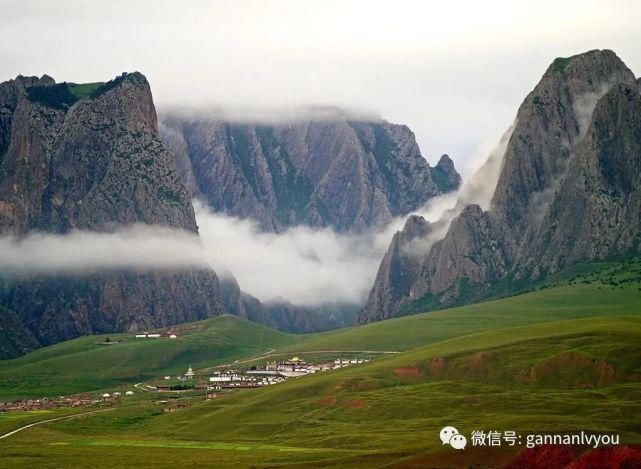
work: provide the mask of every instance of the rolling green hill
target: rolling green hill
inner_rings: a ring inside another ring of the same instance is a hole
[[[482,456],[487,463],[503,464],[522,448],[498,448],[490,453],[472,447],[460,454],[440,444],[437,431],[445,425],[454,425],[467,436],[474,430],[512,430],[525,434],[529,432],[570,432],[581,431],[619,433],[623,443],[641,443],[641,427],[637,417],[641,411],[641,317],[613,317],[579,319],[497,329],[447,340],[351,368],[301,378],[260,390],[240,392],[210,401],[203,401],[177,413],[165,414],[155,405],[145,404],[76,420],[54,423],[13,436],[11,449],[0,448],[0,455],[6,463],[21,464],[34,463],[46,455],[48,461],[62,464],[80,458],[88,464],[119,466],[153,461],[161,465],[176,461],[225,466],[268,466],[284,463],[310,463],[333,467],[367,467],[374,463],[407,463],[451,460],[453,465],[468,464]],[[44,443],[34,448],[33,441]]]
[[[532,432],[603,432],[620,434],[622,443],[641,444],[641,290],[637,272],[614,263],[578,268],[528,293],[468,306],[385,321],[361,327],[304,336],[284,334],[228,315],[176,328],[179,339],[136,340],[129,335],[111,335],[116,345],[95,345],[105,336],[80,338],[0,364],[3,396],[48,392],[67,393],[134,382],[172,372],[182,372],[189,363],[200,369],[220,363],[248,362],[269,352],[271,357],[298,353],[323,356],[352,351],[396,351],[366,364],[308,376],[263,389],[227,393],[209,402],[193,395],[191,407],[166,415],[158,403],[144,399],[125,407],[72,420],[53,422],[11,436],[11,446],[0,445],[0,461],[8,466],[32,465],[44,460],[60,465],[80,460],[91,466],[129,467],[133,465],[214,464],[218,467],[321,464],[327,467],[367,467],[384,465],[418,467],[448,463],[454,466],[469,465],[480,460],[500,466],[513,458],[523,447],[482,449],[471,447],[459,453],[439,444],[438,429],[452,424],[469,437],[472,430]],[[25,413],[0,423],[5,430],[46,417]]]
[[[260,355],[276,347],[280,347],[298,341],[297,336],[279,332],[233,316],[226,315],[199,322],[186,324],[170,328],[178,334],[178,339],[138,339],[132,334],[115,334],[83,337],[40,349],[17,359],[0,361],[0,399],[50,396],[96,390],[128,383],[134,383],[151,379],[163,374],[183,373],[190,364],[195,368],[231,362],[243,357]],[[96,345],[108,337],[113,341],[120,341],[113,345]]]
[[[358,367],[296,380],[255,393],[247,393],[196,406],[182,413],[161,418],[140,430],[139,437],[213,441],[230,443],[291,445],[294,440],[312,448],[338,448],[357,451],[392,453],[402,450],[412,454],[439,450],[438,430],[449,423],[468,433],[476,429],[530,431],[580,431],[619,432],[624,442],[641,444],[641,425],[636,417],[641,409],[641,317],[583,319],[508,328],[465,336],[437,343]],[[235,422],[229,426],[219,426],[216,422]]]
[[[178,333],[178,339],[135,339],[132,334],[115,334],[108,337],[121,343],[107,346],[94,344],[104,340],[107,335],[84,337],[41,349],[14,360],[0,361],[0,399],[49,396],[102,389],[121,384],[148,380],[162,375],[183,372],[189,364],[198,369],[259,356],[273,350],[273,357],[309,352],[313,355],[325,351],[404,351],[463,335],[507,327],[578,318],[641,313],[641,280],[637,271],[641,263],[634,261],[579,265],[538,286],[537,290],[511,297],[445,310],[404,317],[330,332],[304,335],[285,334],[233,316],[224,316],[171,328]]]

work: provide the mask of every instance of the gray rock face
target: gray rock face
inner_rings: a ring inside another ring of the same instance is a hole
[[[478,206],[468,206],[452,222],[444,238],[432,246],[413,279],[409,293],[399,296],[392,295],[377,304],[368,303],[359,316],[360,323],[406,313],[408,303],[415,303],[414,311],[444,307],[478,298],[489,288],[511,275],[516,279],[535,279],[581,260],[600,259],[623,253],[639,253],[639,195],[641,179],[639,149],[639,89],[634,75],[612,51],[594,51],[564,59],[556,59],[519,109],[515,126],[507,145],[500,174],[489,211],[483,212]],[[380,303],[388,305],[381,310]]]
[[[562,178],[574,149],[585,133],[595,103],[610,87],[619,82],[634,83],[634,75],[612,50],[594,51],[568,58],[556,59],[549,67],[536,87],[526,98],[517,113],[517,122],[504,157],[503,166],[492,201],[492,210],[518,237],[530,222],[534,211],[540,210],[540,198]]]
[[[74,229],[108,232],[133,223],[161,225],[196,233],[197,227],[189,196],[176,170],[172,155],[165,149],[157,134],[157,119],[149,85],[142,74],[131,73],[91,89],[65,84],[57,84],[50,78],[20,78],[0,85],[0,148],[6,148],[0,160],[0,233],[20,236],[34,230],[62,234]],[[203,318],[224,312],[217,277],[213,271],[187,270],[178,272],[110,272],[101,275],[45,277],[5,280],[0,301],[20,318],[41,344],[48,344],[87,333],[132,330]]]
[[[169,226],[193,232],[197,230],[189,196],[176,173],[172,155],[164,148],[157,135],[157,120],[149,87],[143,75],[135,73],[117,79],[118,83],[94,98],[80,100],[70,106],[60,108],[55,96],[39,96],[44,93],[42,86],[27,88],[12,114],[11,140],[4,158],[0,182],[0,230],[21,234],[33,229],[63,233],[75,228],[102,231],[137,222]],[[65,84],[44,87],[53,90]]]
[[[38,347],[38,342],[32,332],[27,329],[20,318],[14,312],[0,306],[0,358],[14,358],[30,351]]]
[[[409,217],[403,229],[395,234],[378,270],[374,285],[369,294],[366,306],[359,314],[358,319],[359,323],[369,322],[369,318],[386,319],[392,316],[393,312],[411,301],[411,287],[418,273],[422,259],[415,251],[413,243],[427,237],[431,230],[430,224],[422,217],[414,215]]]
[[[462,180],[455,168],[454,163],[448,155],[443,154],[436,166],[432,170],[432,176],[439,189],[444,193],[449,192],[459,187],[460,187]]]
[[[312,120],[270,125],[236,124],[210,118],[186,118],[170,114],[162,119],[161,134],[166,144],[175,154],[182,179],[192,194],[205,200],[213,210],[244,218],[256,219],[264,230],[277,231],[300,224],[316,227],[332,227],[338,231],[357,231],[384,225],[396,216],[408,213],[424,204],[431,197],[457,188],[461,180],[448,157],[432,169],[421,155],[412,132],[405,126],[391,124],[384,121],[374,122],[352,121],[342,114],[327,120]]]
[[[523,275],[531,274],[536,277],[547,272],[555,272],[566,265],[587,259],[602,259],[617,254],[638,252],[641,245],[641,95],[633,83],[620,83],[612,88],[597,104],[586,136],[576,149],[576,154],[569,163],[569,168],[542,220],[528,249],[520,250],[517,262]]]

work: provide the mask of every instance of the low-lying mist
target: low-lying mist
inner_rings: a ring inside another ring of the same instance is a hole
[[[111,233],[77,231],[64,235],[36,233],[20,238],[9,236],[0,238],[0,275],[7,277],[18,276],[81,274],[117,269],[170,269],[211,267],[218,272],[231,271],[243,289],[264,301],[279,297],[300,305],[315,305],[334,302],[359,304],[363,302],[372,284],[382,257],[394,232],[402,228],[405,218],[396,219],[382,230],[356,234],[340,234],[328,228],[320,230],[302,226],[295,227],[278,234],[261,232],[255,223],[209,211],[201,202],[193,201],[201,236],[156,226],[136,225]],[[455,193],[431,199],[418,213],[430,220],[436,220],[456,203]]]
[[[210,211],[201,201],[193,200],[200,235],[155,226],[135,225],[110,233],[75,231],[65,235],[34,233],[21,238],[10,236],[0,237],[0,276],[7,277],[21,276],[82,274],[118,269],[153,269],[212,268],[219,273],[230,272],[236,277],[242,289],[264,301],[280,298],[302,306],[338,303],[363,304],[375,278],[380,262],[395,232],[402,229],[407,217],[398,217],[382,229],[356,234],[340,234],[330,228],[318,229],[300,225],[277,234],[261,231],[256,223],[248,219],[240,219]],[[409,248],[412,255],[424,256],[433,244],[444,236],[452,219],[469,203],[477,203],[487,210],[498,178],[508,140],[513,129],[512,125],[486,160],[462,186],[459,191],[433,198],[422,208],[413,212],[436,224],[428,239],[417,240]]]

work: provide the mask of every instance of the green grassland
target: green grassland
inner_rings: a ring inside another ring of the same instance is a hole
[[[521,432],[567,431],[618,432],[625,443],[641,443],[641,424],[637,418],[641,409],[641,316],[578,319],[498,329],[450,339],[362,365],[298,379],[264,389],[240,392],[210,401],[202,401],[174,414],[163,414],[155,404],[142,404],[76,420],[57,422],[13,436],[11,448],[0,447],[0,460],[8,463],[32,463],[54,457],[57,461],[88,460],[110,454],[109,465],[125,466],[127,459],[142,454],[162,464],[182,454],[186,460],[202,464],[258,466],[288,463],[322,464],[332,467],[371,465],[372,461],[397,462],[416,457],[452,457],[452,449],[440,445],[438,430],[449,423],[467,433],[477,429],[515,430]],[[496,464],[513,455],[516,450],[504,448],[489,455]],[[459,457],[473,458],[475,448]],[[47,443],[34,448],[34,438]]]
[[[105,84],[102,82],[94,82],[92,83],[82,83],[84,84],[68,83],[66,84],[69,91],[78,99],[83,99],[91,97],[95,94],[100,87]]]
[[[437,433],[444,425],[454,425],[467,436],[474,430],[512,430],[520,432],[603,432],[620,434],[622,443],[641,444],[641,295],[637,266],[612,262],[591,266],[580,266],[527,293],[468,306],[385,321],[356,328],[303,336],[283,334],[230,316],[182,326],[181,341],[139,342],[126,336],[110,336],[123,342],[110,346],[95,346],[96,337],[77,339],[0,364],[0,379],[14,379],[13,385],[1,388],[6,395],[24,393],[34,385],[43,393],[47,385],[36,372],[45,374],[54,385],[71,389],[121,382],[183,369],[186,362],[199,369],[237,360],[247,363],[273,349],[272,356],[308,353],[312,356],[330,356],[339,351],[355,353],[395,351],[364,364],[295,379],[272,387],[230,393],[209,401],[193,397],[189,408],[165,414],[156,402],[144,400],[106,412],[34,427],[0,441],[0,466],[14,467],[39,465],[72,466],[81,460],[84,466],[109,467],[192,465],[224,467],[294,467],[308,465],[330,467],[468,466],[478,461],[501,466],[524,447],[470,448],[461,453],[441,445]],[[0,421],[0,429],[14,428],[19,422]],[[43,417],[26,414],[14,418],[33,421]]]
[[[584,267],[547,287],[521,295],[440,311],[409,316],[336,331],[304,335],[285,334],[233,316],[225,316],[175,327],[179,339],[135,339],[132,334],[111,334],[109,339],[120,342],[114,345],[95,345],[105,339],[107,335],[84,337],[41,349],[19,358],[0,362],[0,399],[50,396],[105,389],[113,386],[149,380],[163,375],[184,372],[190,363],[197,370],[248,358],[261,356],[272,350],[274,358],[298,353],[313,352],[305,357],[331,356],[337,351],[405,351],[458,336],[507,327],[578,318],[628,314],[641,312],[641,282],[624,280],[631,278],[629,268],[621,272],[619,263],[600,264],[591,270]]]
[[[131,384],[152,379],[165,374],[184,373],[190,364],[195,368],[231,362],[242,357],[261,355],[271,349],[289,344],[297,340],[297,336],[286,334],[231,316],[226,315],[204,321],[177,326],[171,329],[178,334],[178,339],[136,339],[133,334],[115,334],[84,337],[40,349],[20,358],[0,362],[0,399],[52,396],[99,390],[128,383]],[[120,343],[112,345],[96,345],[107,338]]]

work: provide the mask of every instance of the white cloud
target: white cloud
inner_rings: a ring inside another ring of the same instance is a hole
[[[289,108],[308,104],[332,105],[373,112],[388,120],[409,125],[415,132],[424,155],[434,163],[442,153],[449,153],[462,169],[473,165],[472,156],[510,124],[523,97],[530,91],[553,58],[596,48],[614,48],[633,70],[641,70],[641,10],[635,2],[584,0],[521,2],[495,0],[479,1],[405,1],[351,0],[315,2],[230,0],[182,2],[167,0],[92,2],[69,0],[54,3],[45,0],[23,1],[0,0],[0,46],[1,80],[22,74],[49,74],[60,81],[101,81],[125,71],[140,70],[149,77],[159,107],[178,105],[254,109]]]
[[[114,233],[106,233],[75,231],[65,235],[34,233],[21,238],[10,236],[0,238],[0,275],[60,274],[89,272],[109,269],[132,268],[141,268],[162,269],[193,266],[205,266],[204,250],[198,237],[190,233],[173,231],[166,228],[141,225],[134,225]]]
[[[403,219],[396,220],[384,230],[360,235],[339,234],[330,229],[317,230],[307,227],[296,227],[279,234],[261,232],[253,222],[212,213],[201,204],[195,201],[197,219],[200,229],[200,238],[190,233],[173,231],[161,227],[134,225],[114,233],[74,232],[64,235],[36,233],[22,238],[0,237],[0,275],[78,274],[114,269],[171,269],[189,267],[213,267],[217,272],[232,271],[242,288],[263,300],[281,297],[301,305],[312,305],[327,302],[362,303],[371,286],[381,258],[394,231],[402,227]],[[437,219],[445,208],[450,207],[454,199],[450,197],[435,198],[421,211],[432,220]]]

